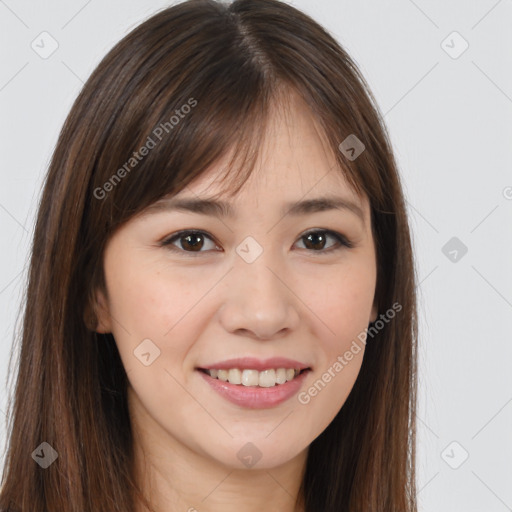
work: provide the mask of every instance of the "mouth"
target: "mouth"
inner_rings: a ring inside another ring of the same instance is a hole
[[[198,374],[208,387],[224,399],[244,409],[268,409],[279,405],[289,400],[299,392],[312,369],[311,367],[293,368],[267,368],[260,371],[250,368],[217,368],[195,368]]]
[[[246,369],[237,368],[223,369],[215,369],[197,368],[197,370],[207,375],[213,379],[228,383],[237,386],[260,388],[269,388],[282,385],[294,380],[303,374],[311,371],[310,367],[305,368],[271,368],[260,371],[248,368]]]

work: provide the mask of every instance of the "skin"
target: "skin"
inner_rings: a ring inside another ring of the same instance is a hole
[[[351,191],[327,147],[306,104],[291,94],[290,109],[276,109],[253,174],[235,198],[229,200],[236,213],[231,219],[173,210],[161,210],[134,217],[114,234],[106,248],[104,259],[107,294],[97,293],[98,332],[113,332],[129,380],[128,399],[134,433],[137,475],[146,496],[150,497],[155,511],[259,511],[300,512],[304,508],[295,504],[306,463],[308,446],[330,423],[345,402],[360,371],[365,345],[339,373],[305,405],[296,396],[275,407],[255,411],[229,403],[209,387],[195,368],[229,358],[245,356],[265,357],[284,356],[304,362],[312,368],[300,391],[308,390],[378,315],[374,297],[376,282],[376,261],[368,201]],[[294,216],[280,214],[282,202],[316,198],[328,194],[341,196],[358,204],[363,213],[363,220],[349,210],[339,209]],[[223,169],[224,161],[220,161],[177,195],[181,197],[204,198],[222,191],[214,181]],[[314,228],[334,230],[346,236],[355,246],[348,249],[328,235],[323,249],[308,248],[305,235]],[[192,252],[183,237],[167,248],[158,242],[185,228],[206,231],[201,252]],[[263,247],[263,253],[250,265],[234,250],[249,235]],[[133,353],[143,340],[150,338],[161,354],[147,367]],[[262,453],[261,459],[249,469],[237,457],[237,452],[249,441]]]

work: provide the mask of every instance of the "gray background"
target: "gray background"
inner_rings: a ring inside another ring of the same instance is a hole
[[[367,79],[385,117],[404,182],[413,233],[420,285],[420,389],[418,419],[418,481],[420,510],[431,512],[473,511],[500,512],[512,509],[512,387],[510,327],[512,318],[512,65],[512,1],[463,1],[324,1],[299,0],[290,2],[324,25],[353,56]],[[29,2],[21,0],[0,1],[0,229],[2,249],[0,253],[0,407],[4,412],[7,398],[6,379],[18,308],[22,297],[36,208],[43,177],[63,122],[83,83],[108,50],[132,28],[171,2],[157,1],[145,2],[110,0]],[[39,36],[45,30],[60,46],[45,60],[30,45],[51,49],[49,36]],[[0,413],[2,447],[5,441],[5,416]],[[465,40],[469,46],[462,54]]]

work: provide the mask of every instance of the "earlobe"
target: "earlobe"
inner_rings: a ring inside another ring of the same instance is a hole
[[[376,301],[374,301],[371,313],[370,322],[372,322],[372,323],[376,321],[378,316],[378,306]]]
[[[94,306],[93,321],[94,325],[91,329],[95,331],[103,334],[111,332],[111,319],[110,315],[107,301],[102,291],[98,290],[96,292],[96,298]],[[92,326],[92,322],[90,325]]]

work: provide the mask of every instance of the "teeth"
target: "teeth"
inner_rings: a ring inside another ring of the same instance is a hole
[[[245,386],[258,386],[259,384],[259,371],[255,370],[246,369],[242,371],[242,384]]]
[[[290,369],[286,369],[286,380],[288,381],[293,379],[299,372],[299,370]]]
[[[230,383],[237,384],[241,384],[242,382],[242,372],[238,369],[230,369],[228,372],[228,380]]]
[[[287,380],[287,370],[283,368],[279,368],[275,373],[276,379],[276,384],[284,384]],[[295,375],[295,373],[293,369],[292,379]]]
[[[276,385],[276,370],[272,369],[268,369],[270,370],[265,370],[259,373],[259,386],[262,387],[271,387]]]
[[[217,378],[220,380],[224,381],[228,381],[228,371],[224,370],[218,370]]]
[[[241,370],[237,368],[226,370],[222,369],[218,369],[205,370],[210,376],[229,383],[247,386],[272,387],[278,384],[282,384],[295,378],[300,373],[300,369],[287,369],[283,368],[273,369],[268,369],[260,372],[252,369],[247,369]]]

